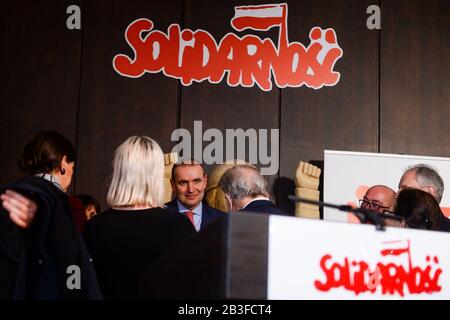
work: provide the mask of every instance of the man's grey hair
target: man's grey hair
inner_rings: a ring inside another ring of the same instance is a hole
[[[430,185],[434,187],[436,191],[436,199],[440,204],[444,191],[444,184],[443,180],[436,170],[430,166],[425,164],[419,164],[409,167],[405,172],[405,173],[413,171],[415,174],[416,180],[420,187],[425,187]]]
[[[233,199],[240,199],[247,196],[254,198],[261,195],[268,196],[266,180],[262,176],[259,171],[255,166],[242,164],[243,165],[237,165],[226,171],[219,182],[219,187],[229,196]]]

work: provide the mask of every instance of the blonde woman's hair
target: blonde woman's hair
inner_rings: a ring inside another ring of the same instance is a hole
[[[139,205],[137,206],[164,207],[163,201],[164,193],[163,181],[164,167],[164,158],[162,150],[156,142],[147,136],[133,136],[129,138],[116,149],[113,164],[113,174],[111,183],[107,195],[107,204],[112,207]]]

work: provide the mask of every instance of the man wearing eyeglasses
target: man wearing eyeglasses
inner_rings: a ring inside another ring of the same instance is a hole
[[[390,188],[386,186],[382,185],[375,185],[368,189],[362,200],[360,200],[360,206],[361,208],[369,210],[383,214],[383,213],[391,211],[394,205],[396,196],[396,192]]]

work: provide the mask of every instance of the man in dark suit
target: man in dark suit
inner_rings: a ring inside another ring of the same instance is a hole
[[[227,199],[228,210],[236,212],[237,211],[260,212],[281,215],[287,215],[283,211],[276,207],[274,203],[269,198],[269,194],[267,191],[266,181],[255,166],[243,164],[245,165],[238,165],[226,171],[219,182],[219,186],[224,192]]]
[[[217,218],[223,215],[225,213],[208,206],[203,200],[204,194],[206,187],[208,177],[205,172],[202,164],[194,160],[184,160],[174,165],[172,169],[172,175],[171,182],[172,188],[177,197],[174,200],[166,204],[170,208],[174,209],[188,217],[193,224],[197,232],[201,230],[207,225]]]

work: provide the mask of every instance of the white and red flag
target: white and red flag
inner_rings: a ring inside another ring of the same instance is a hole
[[[284,19],[286,15],[286,4],[272,4],[268,5],[245,6],[235,7],[235,13],[233,18],[231,21],[232,26],[237,30],[240,31],[247,29],[251,29],[261,31],[266,31],[275,26],[280,26]]]

